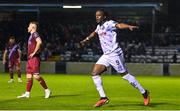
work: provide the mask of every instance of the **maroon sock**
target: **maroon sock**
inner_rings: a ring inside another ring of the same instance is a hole
[[[26,89],[27,92],[30,92],[33,84],[33,79],[32,78],[28,78],[27,80]]]
[[[10,79],[13,79],[13,70],[11,68],[9,69]]]
[[[47,89],[48,88],[43,78],[41,76],[38,80],[41,85],[44,89]]]
[[[21,78],[21,70],[17,70],[18,76],[18,78]]]

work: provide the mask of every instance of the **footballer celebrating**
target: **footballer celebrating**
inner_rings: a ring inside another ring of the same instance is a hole
[[[6,60],[7,58],[6,58],[8,54],[8,64],[10,78],[11,79],[7,82],[10,83],[14,82],[13,75],[14,75],[14,71],[13,70],[15,65],[18,75],[18,82],[22,82],[21,75],[21,69],[20,65],[21,51],[19,45],[20,44],[16,44],[15,39],[15,37],[14,36],[10,36],[9,40],[4,52],[3,57],[3,63],[4,65],[7,61]]]
[[[20,96],[16,97],[19,98],[28,98],[30,97],[30,93],[33,83],[33,77],[37,80],[38,80],[42,87],[44,88],[45,92],[45,98],[49,98],[51,93],[51,92],[48,88],[45,81],[44,80],[40,75],[40,49],[42,42],[41,38],[38,33],[37,31],[38,29],[38,22],[37,22],[34,21],[29,23],[28,32],[31,34],[28,41],[28,59],[26,67],[26,71],[27,75],[26,74],[27,81],[26,88],[26,92]]]
[[[102,83],[101,76],[100,75],[105,71],[106,71],[108,66],[112,66],[122,77],[124,79],[128,81],[131,85],[139,90],[143,96],[144,100],[144,105],[148,105],[150,101],[149,92],[148,90],[145,90],[135,78],[132,74],[129,73],[125,65],[125,61],[123,55],[122,49],[120,48],[118,43],[117,40],[117,36],[116,29],[128,29],[132,31],[133,29],[137,29],[139,27],[135,26],[132,26],[127,24],[121,23],[115,22],[117,21],[110,20],[107,18],[108,16],[106,12],[102,10],[97,10],[95,15],[96,17],[96,21],[98,24],[95,31],[93,32],[81,42],[81,44],[82,46],[90,40],[95,37],[98,36],[100,41],[101,47],[103,51],[103,54],[96,63],[93,69],[92,74],[92,78],[97,90],[98,91],[100,96],[100,100],[95,104],[95,107],[98,107],[104,105],[104,104],[109,102],[109,100],[104,91]]]

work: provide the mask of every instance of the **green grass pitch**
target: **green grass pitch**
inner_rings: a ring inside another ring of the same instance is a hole
[[[28,99],[17,99],[16,97],[22,94],[25,90],[25,75],[23,75],[23,83],[18,83],[16,75],[15,76],[15,82],[11,84],[7,82],[9,78],[8,74],[0,74],[0,110],[10,109],[17,110],[35,110],[33,109],[40,110],[110,110],[114,109],[115,110],[132,110],[130,109],[137,110],[180,110],[180,77],[171,77],[149,76],[138,76],[137,78],[142,85],[146,88],[150,90],[151,94],[151,104],[148,106],[143,106],[143,100],[142,96],[137,89],[134,89],[127,81],[123,80],[120,76],[116,75],[117,76],[111,75],[112,76],[106,75],[102,75],[105,90],[110,100],[109,104],[107,104],[102,107],[98,108],[94,108],[93,105],[98,101],[99,97],[92,80],[90,75],[86,75],[54,74],[44,74],[43,76],[46,81],[49,88],[52,92],[52,96],[48,99],[44,99],[44,91],[41,87],[38,82],[34,80],[33,87],[31,93],[31,97]]]

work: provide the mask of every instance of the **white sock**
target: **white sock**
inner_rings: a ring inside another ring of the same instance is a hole
[[[101,77],[98,75],[94,76],[92,76],[92,78],[96,87],[96,88],[99,93],[100,97],[106,97],[105,93],[103,89]]]
[[[45,92],[50,91],[49,89],[45,89]]]
[[[31,93],[26,91],[25,94],[27,95],[31,95],[29,94]]]
[[[135,77],[130,74],[127,74],[122,77],[122,78],[126,80],[133,86],[139,90],[142,94],[146,92],[145,91],[143,88],[138,82],[135,78]]]

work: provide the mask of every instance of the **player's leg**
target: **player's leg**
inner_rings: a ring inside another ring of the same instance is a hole
[[[106,95],[103,88],[102,80],[100,75],[105,71],[108,69],[106,68],[108,65],[106,62],[106,58],[105,60],[104,56],[102,56],[95,65],[92,72],[92,78],[97,90],[98,91],[100,96],[100,100],[93,106],[98,107],[104,105],[102,104],[108,103],[109,100]]]
[[[104,65],[96,64],[95,64],[92,74],[92,78],[97,90],[98,91],[101,98],[105,98],[106,97],[103,87],[101,76],[100,76],[102,72],[103,72],[107,69],[106,68]]]
[[[14,78],[13,80],[14,76],[13,78],[14,73],[13,75],[14,72],[13,71],[14,63],[11,61],[10,60],[8,64],[9,72],[10,80],[7,82],[10,83],[14,82]]]
[[[29,98],[30,97],[30,93],[33,83],[33,75],[32,68],[33,70],[32,65],[33,61],[31,59],[27,61],[26,68],[26,73],[27,71],[26,77],[27,81],[26,86],[26,92],[20,96],[16,97],[19,98]]]
[[[18,76],[18,82],[22,82],[21,75],[21,68],[20,61],[17,61],[16,64],[16,69]]]
[[[44,88],[45,92],[45,98],[49,98],[51,93],[51,92],[48,88],[44,79],[38,74],[34,74],[33,77],[37,80],[38,80],[42,87]]]
[[[133,75],[129,73],[128,72],[125,65],[125,61],[123,55],[123,54],[118,55],[120,56],[116,56],[109,58],[112,59],[113,62],[111,64],[118,73],[120,73],[120,75],[121,75],[123,79],[127,80],[131,85],[139,90],[143,96],[145,101],[144,102],[145,105],[148,105],[149,103],[149,92],[143,88]]]
[[[44,88],[45,92],[45,98],[49,98],[51,93],[51,92],[48,88],[44,79],[39,75],[40,71],[40,58],[38,57],[34,57],[33,60],[33,66],[32,64],[33,68],[32,66],[33,70],[33,74],[35,75],[33,75],[35,79],[39,81],[40,85]]]
[[[26,76],[27,80],[26,87],[26,92],[20,96],[16,97],[19,98],[29,98],[30,97],[30,93],[33,83],[33,78],[32,74],[28,73]]]
[[[34,74],[33,77],[37,80],[38,80],[41,85],[44,89],[47,89],[48,88],[45,81],[44,80],[39,74]]]
[[[149,91],[144,89],[141,85],[136,79],[133,75],[127,72],[123,72],[125,73],[121,73],[123,79],[127,80],[132,86],[136,88],[140,91],[144,98],[144,105],[148,105],[150,102],[150,100]]]

